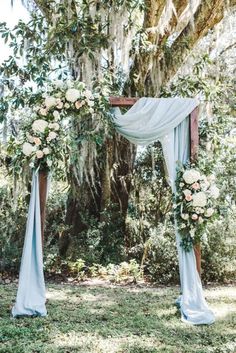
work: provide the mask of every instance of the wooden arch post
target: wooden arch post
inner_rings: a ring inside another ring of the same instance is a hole
[[[199,138],[198,125],[199,108],[197,106],[190,115],[190,151],[191,161],[192,163],[196,162],[198,155]],[[199,274],[200,277],[201,275],[201,247],[200,243],[199,243],[194,246],[194,251],[195,253],[197,270]]]
[[[39,187],[40,207],[41,223],[42,245],[44,241],[45,218],[46,212],[46,206],[48,175],[48,171],[39,171]],[[199,110],[197,106],[190,115],[190,150],[191,162],[195,162],[197,160],[199,140],[198,127],[198,118]],[[139,98],[135,97],[110,97],[109,99],[111,106],[116,107],[127,107],[132,106],[136,103]],[[199,275],[201,275],[201,248],[199,243],[194,248],[196,258],[196,262],[197,268]]]

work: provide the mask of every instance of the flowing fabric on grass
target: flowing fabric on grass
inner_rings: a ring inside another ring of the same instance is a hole
[[[46,316],[47,313],[45,304],[46,300],[45,286],[43,270],[43,261],[42,246],[41,229],[40,212],[39,187],[38,172],[34,172],[33,177],[31,195],[29,207],[25,238],[20,271],[17,295],[15,304],[12,310],[13,317],[22,316]]]
[[[140,98],[129,111],[122,115],[119,108],[114,109],[115,114],[114,121],[118,132],[130,141],[138,145],[146,146],[159,140],[162,145],[165,160],[168,172],[168,176],[173,192],[175,192],[175,185],[177,162],[184,164],[189,159],[190,153],[189,118],[190,113],[198,106],[198,101],[194,99],[176,98]],[[177,300],[181,313],[182,320],[188,323],[197,325],[202,324],[212,324],[215,320],[213,313],[208,307],[204,297],[201,281],[196,266],[195,254],[193,249],[189,252],[185,252],[180,245],[180,237],[176,227],[176,237],[178,253],[181,285],[181,295]]]

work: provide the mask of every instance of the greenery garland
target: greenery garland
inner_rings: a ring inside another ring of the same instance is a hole
[[[194,245],[202,241],[206,240],[206,231],[207,223],[216,216],[216,200],[219,196],[219,190],[216,185],[215,180],[215,176],[212,174],[207,176],[194,166],[188,165],[187,166],[180,168],[177,173],[176,186],[176,193],[174,197],[174,207],[178,230],[181,237],[181,245],[185,251],[190,251]]]
[[[33,168],[37,168],[45,170],[49,170],[56,167],[69,156],[70,142],[69,136],[75,134],[79,123],[81,135],[77,137],[78,143],[85,139],[92,139],[97,142],[104,138],[98,134],[104,134],[105,129],[105,125],[110,123],[107,119],[108,113],[108,101],[101,91],[99,87],[95,88],[94,92],[86,88],[85,83],[78,81],[61,81],[59,80],[49,84],[44,90],[32,95],[30,106],[25,107],[20,110],[20,127],[19,132],[16,137],[11,137],[7,148],[8,154],[11,158],[11,165],[15,171],[20,172],[22,166],[26,164]],[[102,125],[101,120],[105,121]]]

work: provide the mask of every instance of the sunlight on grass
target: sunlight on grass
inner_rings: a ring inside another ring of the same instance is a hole
[[[146,288],[114,286],[76,285],[48,285],[47,300],[48,317],[44,318],[22,318],[17,320],[10,317],[9,305],[15,297],[16,288],[13,284],[0,287],[1,308],[0,315],[0,353],[7,353],[154,353],[234,353],[236,349],[236,301],[235,294],[236,287],[224,287],[210,288],[206,289],[207,299],[217,316],[216,324],[209,326],[192,326],[184,324],[180,319],[180,315],[173,303],[179,292],[178,287],[152,288]]]

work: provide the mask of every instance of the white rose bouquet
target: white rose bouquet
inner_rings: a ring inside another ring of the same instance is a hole
[[[67,150],[65,141],[70,125],[70,117],[76,119],[86,126],[86,119],[92,115],[105,109],[107,102],[101,92],[94,94],[86,88],[84,83],[79,81],[57,81],[52,84],[49,84],[46,89],[33,95],[34,99],[31,100],[30,111],[28,111],[29,117],[25,116],[20,132],[16,139],[12,139],[9,143],[8,150],[12,157],[13,163],[18,160],[23,161],[27,161],[32,168],[49,169],[63,159],[65,159]]]
[[[206,176],[194,167],[186,168],[188,167],[178,170],[176,184],[176,191],[174,203],[174,206],[178,229],[180,235],[182,239],[181,244],[185,251],[189,251],[193,245],[199,243],[203,238],[205,241],[205,231],[207,222],[216,215],[215,202],[219,195],[219,190],[215,183],[215,177],[212,175]]]

